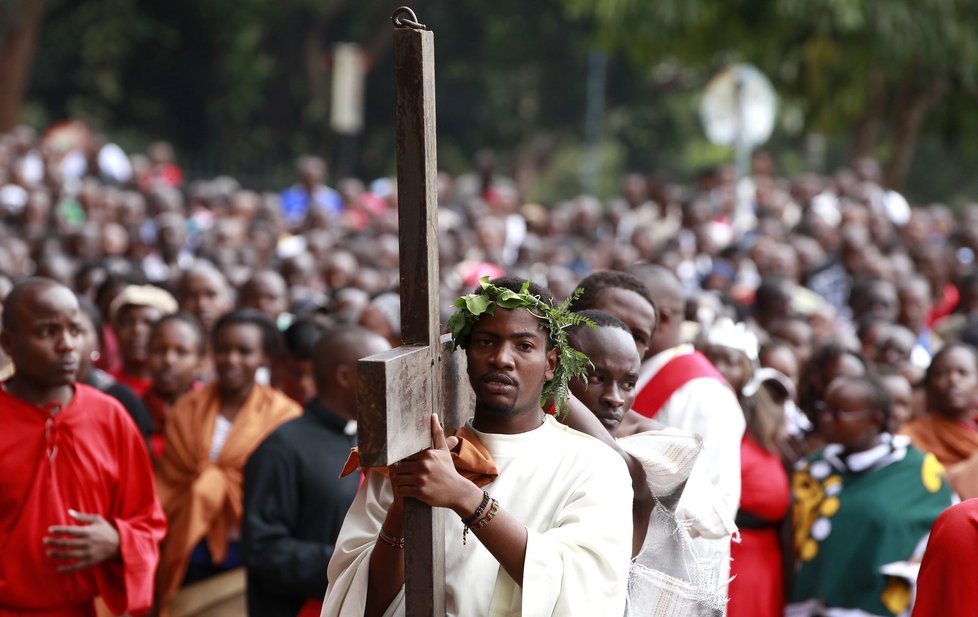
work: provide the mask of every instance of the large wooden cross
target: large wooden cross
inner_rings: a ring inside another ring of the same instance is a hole
[[[463,351],[452,352],[448,335],[440,337],[439,282],[437,239],[437,181],[433,36],[412,15],[399,19],[400,9],[393,15],[396,95],[397,168],[402,346],[359,361],[358,406],[360,459],[365,466],[386,466],[431,446],[430,413],[437,410],[448,435],[462,423],[474,410],[474,395],[468,383]],[[406,612],[408,617],[444,617],[445,561],[444,510],[433,509],[414,499],[405,500],[405,556]]]

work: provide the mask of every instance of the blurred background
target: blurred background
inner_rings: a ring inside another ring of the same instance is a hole
[[[626,171],[660,175],[677,182],[694,182],[701,171],[732,160],[731,149],[708,142],[697,111],[708,79],[733,62],[750,62],[767,75],[779,97],[774,132],[765,146],[781,173],[830,172],[865,154],[879,159],[886,183],[916,202],[964,203],[978,192],[978,38],[978,4],[970,0],[519,0],[430,2],[416,0],[411,6],[435,33],[440,167],[455,175],[474,168],[477,152],[491,147],[498,167],[514,177],[528,199],[549,202],[588,191],[602,198],[616,192]],[[84,120],[127,151],[141,151],[155,139],[170,141],[189,180],[228,173],[257,191],[280,187],[292,180],[295,155],[312,152],[330,160],[332,177],[374,178],[394,172],[391,3],[357,0],[0,0],[0,134],[21,122],[40,130],[64,119]]]

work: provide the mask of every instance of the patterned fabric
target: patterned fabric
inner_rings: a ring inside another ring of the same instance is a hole
[[[907,438],[882,434],[878,445],[867,451],[844,456],[840,445],[833,444],[800,463],[793,476],[792,489],[794,500],[794,543],[797,571],[792,597],[791,615],[815,615],[827,610],[851,609],[868,615],[893,616],[906,612],[911,600],[907,583],[883,575],[879,569],[886,564],[909,558],[939,514],[951,504],[952,495],[943,468],[934,456],[912,448]]]

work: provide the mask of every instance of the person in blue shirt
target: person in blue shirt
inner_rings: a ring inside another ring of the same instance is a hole
[[[298,182],[282,192],[281,197],[282,214],[289,226],[294,227],[302,224],[312,207],[325,211],[330,215],[338,215],[343,209],[342,199],[337,191],[325,185],[328,169],[326,162],[321,158],[313,156],[301,156],[296,163],[296,171]]]

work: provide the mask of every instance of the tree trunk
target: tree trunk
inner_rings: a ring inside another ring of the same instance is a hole
[[[882,119],[886,111],[886,94],[885,83],[882,69],[878,66],[874,66],[869,73],[868,82],[869,95],[865,111],[855,126],[855,138],[850,158],[854,161],[863,157],[872,156],[878,141],[879,131]]]
[[[19,121],[32,60],[36,46],[41,23],[42,9],[42,0],[23,0],[18,12],[5,32],[0,32],[0,133],[10,131]]]
[[[525,201],[532,199],[536,182],[545,166],[559,147],[559,140],[552,134],[548,132],[542,132],[523,142],[518,150],[513,172],[513,176],[521,199]]]
[[[316,145],[315,149],[323,148],[328,131],[328,99],[327,68],[325,62],[325,43],[327,18],[321,14],[312,16],[307,30],[305,34],[304,57],[305,75],[309,98],[302,115],[306,133],[311,137],[311,143]],[[316,154],[327,156],[327,151],[317,151]]]
[[[896,189],[901,187],[911,164],[923,122],[930,111],[943,97],[949,89],[949,81],[942,76],[932,80],[925,90],[913,97],[908,104],[900,107],[897,112],[897,119],[894,132],[894,140],[892,152],[886,168],[885,181],[886,186]]]

